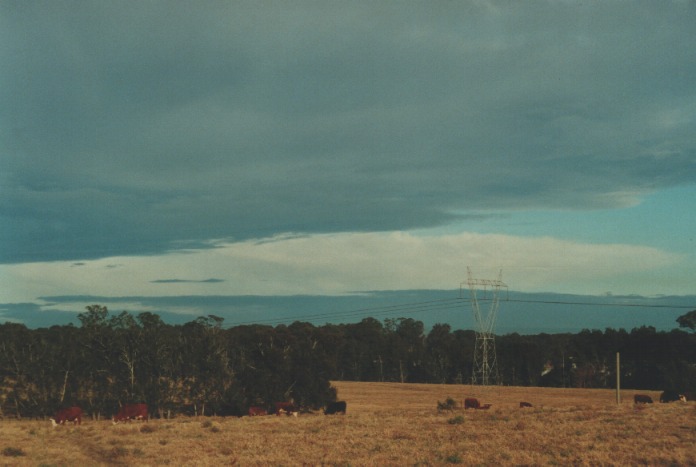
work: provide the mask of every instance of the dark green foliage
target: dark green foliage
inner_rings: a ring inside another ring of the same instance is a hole
[[[252,405],[272,409],[274,402],[291,401],[301,408],[315,410],[338,398],[331,380],[449,383],[467,383],[471,380],[475,335],[474,331],[452,330],[448,324],[437,324],[426,334],[423,323],[409,318],[378,320],[369,317],[353,324],[315,326],[304,322],[275,326],[254,325],[224,328],[222,318],[210,315],[179,326],[167,325],[154,313],[142,313],[134,317],[126,312],[111,316],[105,306],[93,305],[78,316],[82,326],[60,326],[31,330],[18,323],[0,324],[0,390],[3,396],[0,411],[6,417],[48,417],[59,408],[80,405],[86,417],[110,418],[124,402],[147,402],[151,416],[168,416],[180,413],[203,415],[244,415]],[[621,379],[623,388],[660,390],[668,387],[691,392],[696,386],[696,333],[676,329],[660,333],[650,326],[631,330],[584,330],[577,334],[504,335],[496,337],[497,367],[504,385],[607,388],[615,385],[615,355],[621,353]],[[437,405],[449,410],[449,401]]]
[[[437,408],[439,412],[444,411],[449,411],[453,410],[457,408],[457,404],[455,400],[449,397],[443,402],[438,401],[437,404]]]
[[[696,309],[681,316],[676,319],[680,327],[687,328],[692,331],[696,331]]]

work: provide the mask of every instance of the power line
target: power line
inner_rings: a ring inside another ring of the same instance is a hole
[[[429,311],[441,311],[449,309],[455,309],[460,306],[461,298],[452,298],[422,302],[418,302],[377,307],[371,307],[345,311],[320,313],[314,314],[293,316],[276,319],[265,319],[235,323],[228,325],[231,326],[253,324],[276,323],[281,323],[305,320],[314,320],[326,318],[346,318],[366,316],[366,314],[373,315],[408,314]]]
[[[369,316],[378,316],[400,314],[412,314],[426,312],[438,312],[457,309],[462,306],[462,302],[469,300],[461,297],[456,297],[449,299],[444,299],[374,307],[369,307],[343,311],[326,312],[313,314],[297,315],[279,318],[262,319],[226,324],[225,327],[258,324],[276,324],[291,323],[297,321],[303,321],[327,319],[345,319]],[[582,306],[613,307],[648,308],[667,309],[685,309],[696,308],[696,305],[655,304],[593,302],[580,302],[557,300],[535,300],[513,299],[501,299],[507,302],[536,304]],[[492,300],[489,298],[483,298],[478,301]]]
[[[598,302],[581,302],[561,301],[539,300],[508,299],[509,302],[529,303],[550,304],[575,305],[590,306],[600,306],[623,307],[655,308],[686,309],[696,307],[696,305],[669,305],[647,304],[612,303]]]

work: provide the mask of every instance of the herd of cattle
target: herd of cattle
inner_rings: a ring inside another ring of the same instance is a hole
[[[148,421],[148,406],[143,403],[136,404],[124,404],[112,418],[113,425],[122,421],[141,420]],[[299,408],[291,402],[276,402],[270,411],[262,407],[253,406],[248,409],[248,416],[277,415],[298,416]],[[81,424],[83,412],[80,407],[75,406],[59,410],[50,421],[54,427],[70,422],[77,425]],[[341,414],[345,415],[348,404],[344,401],[336,401],[328,404],[322,412],[326,415]]]
[[[284,415],[297,417],[300,411],[298,407],[291,402],[276,402],[270,410],[263,407],[253,406],[248,409],[248,416]],[[114,424],[124,421],[139,420],[148,420],[148,408],[146,404],[139,403],[137,404],[124,404],[112,418]],[[81,408],[75,406],[59,410],[50,421],[54,427],[69,422],[80,425],[84,414]],[[692,393],[681,394],[675,391],[663,391],[660,397],[660,403],[666,403],[679,401],[696,400],[696,394]],[[323,411],[324,415],[346,414],[347,406],[346,401],[337,401],[328,404]],[[464,399],[464,409],[487,410],[493,405],[489,403],[481,404],[477,398],[469,397]],[[653,403],[651,396],[644,394],[634,394],[634,404],[644,404]],[[518,404],[520,408],[534,407],[531,403],[522,401]]]
[[[117,413],[113,416],[112,421],[115,424],[121,421],[140,420],[148,420],[148,409],[147,404],[139,403],[137,404],[126,404],[121,407]],[[75,406],[63,409],[62,409],[57,412],[54,417],[50,419],[53,426],[65,424],[65,422],[72,422],[77,425],[81,424],[83,413],[82,408]]]
[[[666,403],[680,401],[685,402],[688,400],[696,400],[696,394],[690,393],[681,394],[675,391],[668,390],[663,392],[660,397],[660,403]],[[493,405],[489,403],[485,404],[480,403],[478,399],[472,397],[464,398],[464,409],[470,409],[487,410]],[[637,404],[653,403],[652,399],[649,395],[641,394],[634,394],[634,403]],[[534,406],[531,403],[523,401],[519,403],[519,408],[529,408]]]
[[[493,405],[489,403],[481,404],[478,399],[469,397],[470,398],[465,398],[464,403],[464,410],[469,409],[488,410]],[[519,408],[530,408],[534,406],[531,403],[523,401],[519,403]]]
[[[681,394],[675,391],[668,390],[663,392],[660,396],[660,403],[678,402],[677,401],[685,402],[688,400],[696,400],[696,393],[689,393]],[[640,404],[653,403],[652,399],[649,395],[641,394],[635,394],[634,397],[634,404]]]

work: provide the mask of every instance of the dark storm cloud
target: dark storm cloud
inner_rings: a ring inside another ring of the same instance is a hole
[[[494,2],[373,4],[369,3],[263,2],[3,2],[0,11],[0,263],[153,254],[172,249],[209,246],[208,240],[258,238],[286,231],[299,233],[404,229],[442,225],[472,210],[615,207],[625,202],[625,195],[691,182],[696,171],[694,60],[696,9],[693,2],[621,2],[591,5],[546,2],[502,3]]]

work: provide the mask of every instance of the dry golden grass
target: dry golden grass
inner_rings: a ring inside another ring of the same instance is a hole
[[[622,404],[617,406],[613,390],[599,390],[337,382],[339,397],[348,402],[348,415],[303,414],[299,417],[187,418],[114,425],[107,421],[84,421],[82,426],[65,426],[52,429],[48,421],[0,421],[0,464],[5,465],[291,465],[444,465],[448,464],[481,465],[499,464],[506,465],[696,465],[696,406],[693,402],[634,406],[632,397],[637,391],[622,391]],[[438,413],[436,403],[449,397],[461,404],[464,397],[475,397],[493,406],[488,410],[456,410]],[[520,400],[534,404],[533,408],[519,409]],[[642,391],[657,400],[660,393]]]

